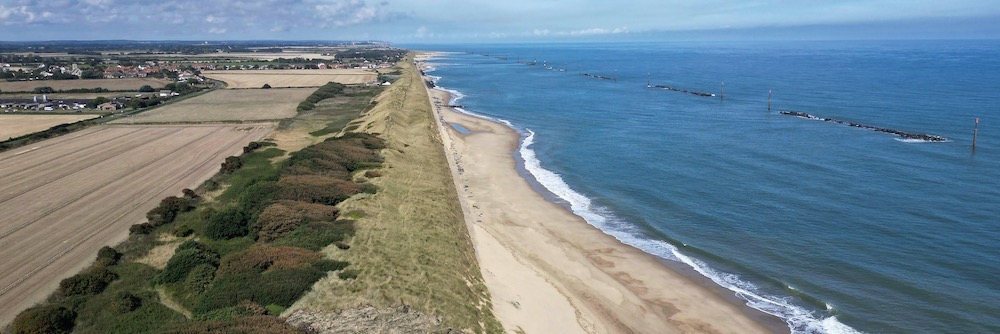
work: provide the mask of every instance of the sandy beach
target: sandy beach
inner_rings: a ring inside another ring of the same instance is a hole
[[[508,332],[541,333],[765,333],[779,331],[781,323],[763,325],[747,314],[748,308],[725,299],[720,293],[668,268],[656,257],[624,244],[588,224],[581,218],[557,204],[545,200],[517,171],[514,156],[520,137],[515,131],[502,124],[456,112],[448,107],[450,93],[436,89],[428,89],[429,95],[435,114],[483,275],[491,294],[494,313]],[[457,131],[447,123],[459,124],[471,132]],[[433,54],[424,54],[418,60],[426,61]]]

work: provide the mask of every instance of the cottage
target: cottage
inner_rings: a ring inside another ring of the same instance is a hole
[[[115,110],[117,109],[115,105],[112,103],[108,102],[97,106],[97,110]]]

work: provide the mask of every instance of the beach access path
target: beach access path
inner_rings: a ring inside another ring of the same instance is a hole
[[[767,333],[777,330],[772,326],[764,326],[747,314],[747,308],[724,299],[719,293],[668,268],[656,257],[624,244],[587,223],[566,209],[545,199],[518,173],[513,155],[519,143],[519,134],[502,124],[456,112],[448,107],[451,97],[449,93],[436,89],[427,89],[476,250],[483,277],[490,291],[494,314],[502,323],[507,332],[542,333]],[[471,131],[465,135],[447,124],[457,123]]]

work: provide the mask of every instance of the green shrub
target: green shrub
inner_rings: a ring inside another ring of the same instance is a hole
[[[213,267],[217,267],[219,263],[219,255],[197,246],[191,246],[182,250],[180,246],[168,262],[162,273],[158,276],[158,282],[163,283],[172,283],[179,282],[187,278],[188,274],[194,269],[200,265],[208,265]],[[182,246],[189,243],[185,242]]]
[[[155,228],[153,225],[147,222],[148,223],[135,224],[130,226],[129,230],[130,234],[148,234],[152,232]]]
[[[263,272],[267,270],[277,270],[299,268],[304,267],[321,259],[323,255],[315,251],[297,247],[283,246],[257,246],[225,256],[222,260],[219,269],[219,276],[231,273],[252,271],[253,272]]]
[[[179,213],[189,211],[193,208],[191,205],[190,199],[182,197],[170,196],[163,199],[157,207],[148,212],[146,216],[150,224],[155,227],[170,223],[174,221]]]
[[[290,269],[273,270],[262,273],[251,271],[233,273],[220,276],[204,294],[201,302],[195,310],[199,313],[204,313],[236,304],[241,301],[248,300],[264,305],[273,304],[285,307],[289,306],[302,296],[316,281],[325,276],[325,272],[310,267]]]
[[[334,222],[312,222],[301,225],[296,230],[275,242],[280,245],[292,245],[316,251],[322,250],[325,247],[336,242],[341,241],[353,235],[354,231],[354,221],[350,220],[342,220]]]
[[[110,307],[114,311],[122,314],[132,312],[140,307],[142,302],[140,298],[126,291],[118,291],[114,296],[112,300]]]
[[[65,279],[60,282],[57,292],[60,296],[67,297],[79,295],[94,295],[101,292],[113,281],[118,278],[118,275],[104,267],[100,269],[84,272]]]
[[[381,177],[382,175],[383,174],[379,171],[371,170],[365,172],[364,176],[368,178],[372,178]]]
[[[270,202],[274,200],[279,189],[275,182],[271,181],[260,181],[250,185],[240,194],[238,208],[244,213],[248,215],[247,220],[255,220],[258,216]]]
[[[122,255],[122,254],[113,248],[108,246],[104,246],[99,250],[95,264],[100,267],[112,266],[118,263]]]
[[[230,156],[225,159],[220,168],[220,173],[225,174],[231,174],[241,167],[242,167],[243,163],[242,158],[235,156]]]
[[[24,311],[17,315],[12,324],[12,334],[29,334],[52,333],[70,333],[73,328],[76,314],[70,310],[60,306],[54,305],[47,305],[34,307]]]
[[[230,239],[247,235],[249,231],[247,219],[242,211],[237,208],[228,208],[213,214],[207,223],[205,233],[207,237],[217,240]]]
[[[185,279],[184,283],[187,290],[194,293],[201,293],[207,290],[215,276],[217,268],[209,264],[200,264],[193,268]]]

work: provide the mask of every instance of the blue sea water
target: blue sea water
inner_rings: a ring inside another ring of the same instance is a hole
[[[552,198],[620,240],[672,261],[687,265],[762,311],[781,317],[794,333],[1000,333],[1000,145],[1000,41],[865,41],[861,42],[703,42],[588,44],[413,45],[413,49],[458,52],[434,60],[438,85],[455,91],[466,111],[507,121],[524,135],[519,155],[529,176],[547,189]],[[891,134],[778,114],[785,109],[858,123],[947,137],[944,143],[906,141]],[[724,81],[724,99],[651,88],[647,83],[719,95]],[[976,117],[980,122],[976,150],[971,148]],[[582,72],[617,79],[612,81],[583,76]],[[768,110],[768,91],[772,91],[772,110]]]

